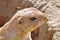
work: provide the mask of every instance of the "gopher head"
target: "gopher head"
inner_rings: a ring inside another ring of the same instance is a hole
[[[34,30],[38,27],[46,22],[46,18],[44,13],[41,12],[37,9],[30,7],[32,8],[27,8],[17,11],[17,12],[12,18],[10,21],[10,24],[12,21],[12,24],[17,30],[20,30],[24,32],[29,32]],[[13,24],[14,24],[15,25],[13,25]]]

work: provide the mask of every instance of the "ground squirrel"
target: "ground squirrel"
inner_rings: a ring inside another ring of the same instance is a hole
[[[25,35],[29,34],[28,35],[30,34],[28,33],[34,30],[40,26],[41,25],[45,23],[46,22],[46,18],[44,14],[37,9],[35,8],[30,7],[32,8],[27,8],[17,11],[17,13],[5,24],[3,24],[5,25],[0,28],[0,40],[30,40],[26,38],[29,37]]]

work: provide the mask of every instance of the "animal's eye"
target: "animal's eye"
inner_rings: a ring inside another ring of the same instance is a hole
[[[34,20],[33,21],[37,19],[35,17],[31,17],[30,20]]]

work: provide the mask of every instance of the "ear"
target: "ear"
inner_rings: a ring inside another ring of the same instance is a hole
[[[20,25],[22,22],[21,18],[23,17],[19,17],[18,20],[17,20]]]

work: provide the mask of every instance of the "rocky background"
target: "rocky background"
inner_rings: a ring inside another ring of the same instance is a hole
[[[17,11],[23,9],[23,8],[32,7],[38,8],[41,12],[45,13],[48,20],[47,22],[49,29],[49,30],[53,30],[55,31],[55,33],[53,32],[54,31],[50,32],[53,33],[55,34],[53,34],[52,39],[50,38],[50,39],[46,39],[46,40],[54,40],[60,40],[60,0],[0,0],[0,27],[4,25],[16,12]],[[42,35],[39,35],[41,31],[39,31],[39,28],[37,29],[33,32],[32,31],[32,36],[33,40],[41,40],[38,38]],[[45,35],[43,38],[43,40],[44,40],[45,40],[45,39],[44,39]],[[48,38],[50,37],[45,36],[47,37],[45,38]],[[40,27],[40,29],[41,29],[41,28]],[[48,29],[48,28],[47,27],[47,29]],[[43,29],[43,31],[44,31],[44,30]],[[45,34],[45,33],[44,32],[44,34]]]
[[[1,26],[7,22],[16,12],[17,11],[24,8],[31,7],[32,5],[32,3],[27,0],[0,0],[0,26]]]
[[[29,1],[33,1],[31,2],[35,5],[33,6],[39,9],[39,10],[45,13],[48,20],[47,22],[50,28],[48,29],[51,30],[55,30],[56,31],[53,36],[53,39],[51,40],[60,40],[60,0],[32,0],[34,1],[31,0]]]

